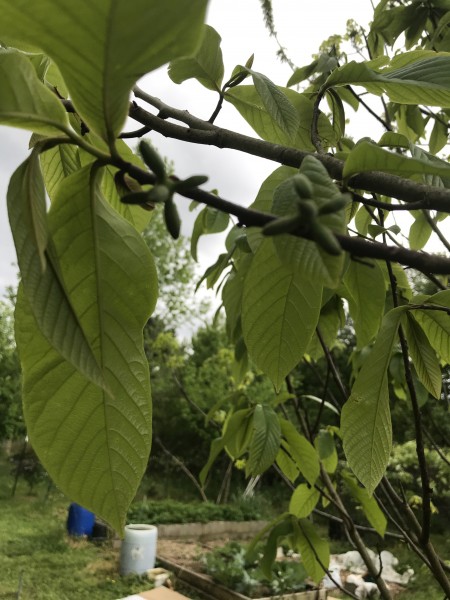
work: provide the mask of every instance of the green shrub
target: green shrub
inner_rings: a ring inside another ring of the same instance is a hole
[[[238,505],[218,505],[211,503],[184,503],[172,500],[158,501],[145,500],[141,502],[132,504],[128,512],[128,522],[146,522],[154,524],[182,523],[197,522],[205,523],[212,521],[237,521],[258,520],[262,518],[261,512],[250,503],[241,503]]]

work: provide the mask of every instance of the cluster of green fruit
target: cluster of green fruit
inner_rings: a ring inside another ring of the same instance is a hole
[[[298,172],[292,179],[297,196],[296,209],[295,213],[280,217],[273,220],[264,226],[262,231],[264,235],[271,236],[289,233],[296,233],[301,236],[307,236],[315,242],[329,254],[338,255],[342,254],[342,249],[332,230],[322,222],[320,222],[319,217],[340,211],[347,205],[348,199],[345,195],[331,199],[319,206],[313,199],[314,193],[313,184],[306,175]]]

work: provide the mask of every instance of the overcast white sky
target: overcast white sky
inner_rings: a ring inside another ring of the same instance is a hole
[[[202,146],[189,145],[154,134],[152,140],[162,153],[174,161],[177,174],[182,177],[194,174],[207,174],[210,178],[208,186],[218,189],[222,197],[247,205],[252,202],[263,179],[278,166],[269,161],[231,151]],[[372,15],[371,0],[317,0],[308,4],[295,0],[273,0],[275,21],[280,40],[295,64],[301,66],[309,62],[323,40],[335,33],[344,33],[347,19],[351,18],[366,26]],[[278,84],[285,85],[291,73],[289,67],[280,63],[276,57],[277,45],[274,39],[269,38],[263,22],[259,0],[211,0],[207,20],[221,35],[226,77],[230,75],[235,65],[244,63],[251,54],[255,54],[254,69],[263,73]],[[6,213],[6,190],[10,176],[27,154],[29,133],[0,126],[0,298],[7,285],[14,284],[16,280],[15,254]],[[209,118],[217,102],[217,96],[192,80],[179,85],[170,82],[164,67],[144,78],[140,85],[169,104],[185,109],[202,118]],[[217,125],[255,135],[230,104],[225,106],[217,121]],[[223,243],[219,236],[207,236],[200,244],[200,260],[206,266],[215,260],[215,256],[220,253]],[[185,225],[185,234],[190,233],[189,223]]]

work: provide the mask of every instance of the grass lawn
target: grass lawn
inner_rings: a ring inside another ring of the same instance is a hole
[[[33,495],[29,495],[26,484],[20,482],[14,498],[11,498],[12,478],[9,472],[10,467],[2,460],[0,464],[0,600],[8,600],[65,600],[113,600],[151,587],[147,581],[135,576],[121,578],[118,574],[118,551],[112,549],[110,544],[96,545],[86,540],[69,538],[66,533],[66,520],[69,501],[56,491],[52,491],[46,500],[46,485],[38,486]]]

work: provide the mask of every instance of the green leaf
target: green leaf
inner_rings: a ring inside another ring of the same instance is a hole
[[[219,92],[224,73],[224,68],[222,54],[220,46],[221,38],[215,29],[208,25],[203,25],[200,45],[192,56],[179,58],[170,63],[168,72],[169,76],[175,83],[179,84],[191,78],[196,78],[205,88]]]
[[[426,334],[431,345],[440,356],[445,363],[450,363],[450,320],[449,315],[444,312],[437,310],[415,310],[414,316]],[[445,291],[439,292],[428,298],[425,302],[427,304],[435,304],[450,308],[450,291]]]
[[[301,555],[303,563],[308,574],[314,582],[318,584],[325,575],[329,565],[330,554],[329,545],[327,541],[320,538],[317,533],[312,523],[306,519],[302,519],[295,523],[294,532],[295,530],[295,545]]]
[[[339,256],[333,256],[324,250],[315,242],[299,238],[291,235],[283,234],[274,237],[273,242],[283,264],[290,265],[302,272],[305,276],[316,282],[316,285],[322,284],[328,287],[333,288],[337,286],[341,278],[345,257],[343,253]],[[302,163],[299,172],[307,177],[313,188],[313,200],[319,210],[329,202],[342,197],[341,192],[333,182],[322,164],[315,157],[307,156]],[[295,213],[298,200],[298,194],[292,179],[288,179],[280,184],[274,191],[272,211],[275,215],[288,216]],[[318,221],[336,233],[345,233],[345,208],[338,211],[318,217]]]
[[[414,213],[415,218],[414,222],[411,226],[409,232],[409,240],[410,248],[414,250],[421,250],[425,246],[429,239],[432,233],[432,229],[425,216],[422,211],[412,211],[411,215]]]
[[[99,194],[88,167],[67,178],[59,188],[49,214],[49,228],[64,290],[90,353],[83,361],[95,361],[95,368],[101,371],[101,385],[86,377],[75,365],[76,360],[69,362],[45,339],[25,297],[21,292],[17,306],[16,337],[23,369],[24,410],[30,440],[40,459],[58,487],[71,499],[90,509],[120,531],[124,525],[126,512],[147,466],[151,440],[151,402],[148,362],[143,349],[143,328],[156,301],[157,280],[155,267],[145,243],[136,231],[113,211]],[[60,318],[61,308],[52,302],[48,316],[58,335],[68,338],[67,344],[75,344],[69,326]],[[84,352],[77,345],[74,352]]]
[[[308,78],[314,73],[318,64],[318,60],[314,60],[311,64],[296,69],[291,76],[286,85],[289,87],[296,85]]]
[[[39,79],[34,68],[26,56],[14,51],[0,49],[0,123],[33,131],[45,136],[60,135],[69,129],[69,123],[67,114],[61,103],[57,98]],[[3,12],[0,27],[0,32],[3,24]]]
[[[53,201],[57,189],[60,183],[68,176],[81,168],[81,163],[78,149],[76,146],[68,144],[58,144],[58,145],[40,154],[40,161],[45,184],[45,187],[51,201]]]
[[[222,299],[226,313],[226,326],[228,334],[231,340],[235,340],[235,336],[237,332],[237,328],[240,323],[242,299],[245,278],[252,261],[252,256],[248,255],[239,263],[237,270],[232,271],[228,277],[222,291]]]
[[[355,84],[365,87],[369,92],[379,95],[384,92],[388,95],[391,101],[401,104],[412,105],[423,104],[431,106],[450,107],[450,54],[445,52],[439,53],[428,51],[419,50],[402,54],[392,60],[390,66],[378,72],[371,68],[365,63],[351,61],[345,65],[333,71],[324,85],[325,89],[336,86]]]
[[[288,536],[292,533],[292,524],[290,519],[286,519],[273,527],[269,535],[263,551],[263,556],[259,563],[262,572],[265,577],[270,580],[272,579],[272,567],[276,558],[277,548],[279,544],[279,540]]]
[[[338,457],[334,437],[329,431],[321,430],[313,442],[317,450],[320,459],[326,471],[331,474],[335,472],[338,464]]]
[[[213,208],[207,206],[199,213],[194,224],[193,232],[191,238],[191,253],[193,258],[197,261],[197,249],[198,241],[201,235],[219,233],[223,231],[228,227],[229,221],[229,215],[217,209]]]
[[[299,116],[297,111],[285,93],[263,74],[250,70],[255,88],[259,96],[266,111],[273,120],[280,128],[291,140],[295,138],[299,125]]]
[[[384,514],[380,508],[376,499],[368,494],[367,490],[359,486],[358,482],[349,474],[342,471],[341,476],[348,490],[354,499],[360,504],[367,519],[371,525],[381,537],[384,537],[387,525],[387,520]]]
[[[72,363],[87,377],[102,386],[103,376],[94,356],[93,351],[80,324],[79,318],[66,291],[65,285],[61,277],[60,268],[52,246],[48,247],[47,219],[45,211],[45,193],[36,152],[15,171],[10,181],[7,194],[8,213],[19,265],[25,295],[30,303],[31,309],[41,331],[46,338],[61,354],[65,359]]]
[[[238,458],[247,451],[253,436],[253,413],[252,409],[242,409],[233,413],[230,418],[226,423],[224,434],[224,438],[226,441],[225,448],[232,458]]]
[[[207,476],[212,466],[220,453],[221,453],[225,446],[226,441],[223,436],[215,439],[211,442],[210,451],[207,463],[205,465],[202,469],[199,475],[199,480],[202,486],[204,486],[206,481]]]
[[[436,118],[430,137],[429,142],[429,149],[432,154],[436,154],[446,146],[448,139],[448,126],[440,120],[441,119]]]
[[[338,341],[338,332],[345,322],[345,315],[342,300],[334,294],[331,299],[322,307],[317,328],[320,332],[326,346],[331,349],[335,346]],[[316,360],[324,355],[322,346],[317,335],[314,335],[311,340],[306,352],[313,360]]]
[[[294,491],[291,497],[289,505],[289,513],[300,519],[308,517],[317,505],[320,497],[320,492],[315,488],[306,484],[299,484]]]
[[[280,449],[276,457],[276,463],[281,471],[287,478],[291,483],[295,482],[300,472],[296,464],[282,447]]]
[[[270,213],[272,209],[273,197],[276,188],[284,181],[298,172],[298,170],[290,167],[282,166],[273,171],[262,183],[254,202],[250,206],[249,208],[263,212],[267,212]],[[253,252],[255,252],[260,244],[265,238],[261,232],[261,228],[250,228],[248,232],[248,242]]]
[[[294,136],[283,131],[274,121],[269,114],[254,86],[239,86],[225,93],[225,99],[234,105],[241,115],[261,138],[268,141],[311,151],[315,151],[310,135],[313,112],[313,101],[305,94],[301,94],[286,88],[280,88],[297,111],[299,124]],[[319,117],[318,132],[324,146],[335,146],[335,134],[329,121],[322,112]]]
[[[369,171],[381,171],[405,177],[410,177],[422,175],[438,175],[442,177],[450,177],[450,165],[446,165],[443,161],[439,162],[421,160],[416,158],[411,158],[392,152],[387,151],[374,144],[367,142],[361,142],[350,152],[344,165],[343,176],[348,178],[357,173]]]
[[[349,266],[344,276],[343,282],[345,287],[343,294],[348,301],[350,314],[353,321],[357,338],[357,347],[360,348],[370,343],[378,331],[382,320],[385,306],[386,288],[383,273],[378,262],[365,260],[364,264],[356,261],[350,261]]]
[[[284,439],[282,446],[289,454],[292,458],[302,474],[311,486],[315,484],[320,472],[320,465],[318,456],[316,450],[308,440],[296,430],[292,423],[284,419],[280,419],[281,432]]]
[[[345,110],[341,99],[338,93],[334,89],[330,89],[327,93],[327,100],[329,105],[332,112],[332,122],[333,128],[336,133],[336,137],[338,141],[345,135],[345,127],[346,123],[345,118]]]
[[[76,110],[87,126],[112,144],[122,128],[128,113],[129,95],[134,83],[145,74],[178,57],[190,53],[197,45],[206,8],[207,0],[166,0],[163,4],[157,0],[135,0],[131,11],[128,0],[98,0],[94,3],[85,3],[75,6],[71,0],[41,0],[38,4],[32,0],[21,0],[13,3],[8,0],[0,0],[0,39],[12,45],[17,41],[31,44],[43,50],[58,65]]]
[[[46,253],[48,241],[48,235],[45,194],[43,179],[39,164],[39,154],[33,151],[28,159],[21,164],[11,178],[8,189],[8,213],[20,268],[24,272],[22,277],[28,290],[37,283],[33,278],[39,278],[39,274],[45,272],[47,264]],[[31,275],[25,274],[27,270],[31,269]]]
[[[254,409],[253,420],[253,435],[249,450],[249,455],[246,467],[246,474],[254,476],[262,473],[270,467],[274,462],[280,448],[281,432],[278,416],[270,406],[258,404]]]
[[[350,467],[357,477],[365,486],[371,495],[385,472],[392,446],[392,426],[390,414],[388,382],[387,371],[401,316],[408,307],[402,306],[388,312],[384,318],[373,349],[364,363],[354,383],[350,397],[343,407],[341,419],[341,428],[344,450]]]
[[[242,310],[242,327],[245,341],[249,354],[260,369],[270,377],[278,391],[285,377],[300,361],[309,343],[319,318],[322,290],[320,285],[303,276],[300,269],[289,267],[281,262],[271,240],[265,240],[258,249],[249,268],[244,286]]]
[[[411,312],[408,312],[403,321],[408,344],[408,349],[419,379],[424,386],[435,398],[440,399],[442,386],[442,375],[439,361],[425,334]]]

